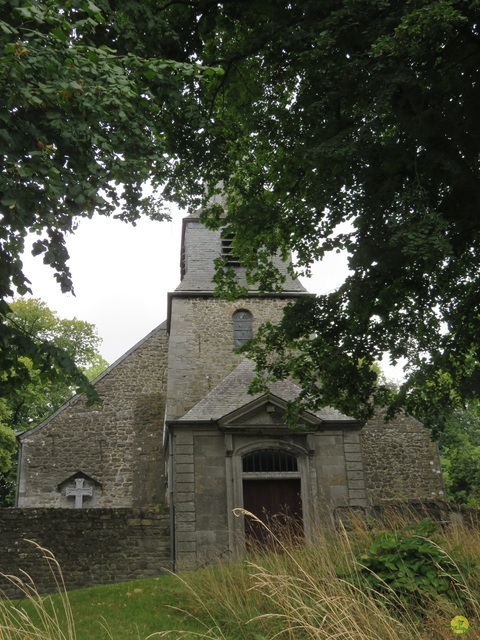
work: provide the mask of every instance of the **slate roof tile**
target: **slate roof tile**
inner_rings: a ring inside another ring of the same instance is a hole
[[[248,389],[254,377],[254,363],[250,360],[245,359],[242,363],[219,384],[181,418],[181,420],[192,421],[204,421],[217,420],[261,397],[263,393],[252,395],[248,393]],[[291,380],[273,382],[268,385],[269,392],[285,401],[294,400],[300,393],[300,387]],[[311,413],[323,421],[353,421],[355,420],[330,407],[326,407]]]

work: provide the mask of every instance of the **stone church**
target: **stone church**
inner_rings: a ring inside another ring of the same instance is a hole
[[[365,425],[329,407],[314,413],[304,412],[300,431],[289,430],[284,423],[285,405],[299,393],[298,387],[291,381],[272,383],[267,394],[248,395],[248,388],[253,376],[252,363],[234,350],[250,338],[264,321],[280,321],[283,307],[291,300],[308,294],[302,285],[288,275],[284,262],[276,261],[287,277],[281,293],[262,296],[252,287],[245,298],[227,302],[214,296],[214,259],[222,255],[233,265],[242,280],[242,271],[230,253],[230,240],[204,227],[197,216],[188,216],[182,223],[180,284],[168,297],[168,318],[97,378],[94,384],[103,402],[88,408],[82,395],[74,397],[37,427],[19,436],[20,452],[17,507],[52,507],[74,509],[139,508],[168,509],[170,516],[170,541],[176,568],[190,568],[221,558],[238,557],[255,531],[238,509],[244,508],[263,518],[269,516],[284,524],[287,517],[308,542],[320,528],[330,526],[339,512],[347,507],[365,508],[385,500],[438,498],[443,495],[438,453],[428,431],[416,420],[404,415],[386,424],[380,414]]]

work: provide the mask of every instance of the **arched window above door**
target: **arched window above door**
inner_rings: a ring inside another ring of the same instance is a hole
[[[296,456],[286,451],[279,449],[263,449],[256,450],[244,456],[242,460],[243,473],[272,473],[297,472],[298,468]]]
[[[234,347],[237,348],[243,345],[253,337],[253,316],[248,310],[238,310],[232,315],[233,325],[233,335]]]

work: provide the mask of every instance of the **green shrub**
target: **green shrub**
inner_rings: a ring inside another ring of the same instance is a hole
[[[359,553],[356,558],[358,563],[358,580],[395,605],[407,605],[414,614],[420,615],[425,608],[426,600],[441,599],[463,609],[468,606],[469,593],[464,580],[473,570],[472,560],[458,552],[447,553],[439,545],[436,526],[432,521],[425,519],[418,523],[408,525],[397,531],[384,531],[374,534],[368,549]]]

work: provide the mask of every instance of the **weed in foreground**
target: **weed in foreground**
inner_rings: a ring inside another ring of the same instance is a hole
[[[471,572],[473,561],[455,549],[448,553],[442,548],[437,526],[430,520],[424,518],[421,522],[407,525],[400,530],[394,531],[385,530],[374,534],[367,548],[357,555],[360,571],[355,573],[355,579],[360,578],[359,584],[366,584],[396,606],[401,602],[408,604],[409,611],[419,620],[423,618],[426,602],[436,600],[448,610],[450,606],[473,615],[471,598],[465,576]]]
[[[22,577],[2,574],[3,578],[11,584],[19,594],[19,601],[17,605],[4,596],[0,602],[0,640],[76,640],[76,634],[74,621],[60,566],[53,554],[33,541],[26,541],[33,545],[41,554],[47,565],[57,588],[57,598],[58,604],[49,596],[41,596],[37,590],[33,581],[26,573],[22,571]]]

